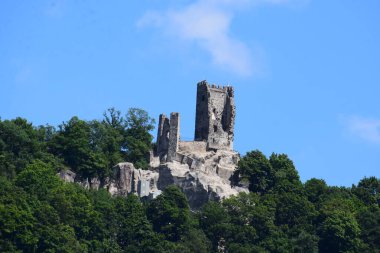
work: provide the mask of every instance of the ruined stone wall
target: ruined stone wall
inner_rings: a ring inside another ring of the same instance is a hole
[[[172,161],[176,156],[178,149],[180,134],[180,118],[179,113],[174,113],[173,111],[170,116],[170,126],[169,139],[169,143],[167,159],[168,162]]]
[[[228,86],[222,87],[213,85],[209,85],[206,81],[201,81],[197,86],[196,122],[195,123],[195,141],[207,141],[208,147],[210,149],[217,149],[232,150],[233,146],[234,130],[235,112],[234,93],[233,88]]]
[[[175,157],[178,149],[180,135],[179,130],[180,132],[180,118],[179,113],[173,112],[168,119],[164,113],[159,116],[159,123],[158,127],[157,140],[156,155],[160,157],[160,162],[172,161]]]
[[[169,144],[170,125],[169,118],[167,118],[165,114],[161,114],[160,116],[159,114],[159,121],[157,139],[156,143],[157,143],[156,155],[160,157],[160,161],[165,161],[168,152]]]
[[[207,142],[203,141],[189,141],[183,142],[185,141],[181,141],[179,142],[179,146],[178,148],[179,152],[196,153],[203,153],[207,151]]]
[[[211,115],[209,113],[208,106],[210,98],[209,95],[209,87],[205,81],[204,81],[197,84],[196,110],[195,129],[195,135],[194,140],[197,141],[207,141],[208,139],[209,125]]]

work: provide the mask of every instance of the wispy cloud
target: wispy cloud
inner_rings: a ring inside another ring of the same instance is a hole
[[[367,118],[356,116],[348,116],[350,117],[345,117],[343,118],[343,122],[351,135],[355,136],[370,142],[379,144],[380,142],[380,119]]]
[[[153,26],[158,28],[165,34],[169,34],[172,39],[179,39],[195,43],[199,47],[210,54],[212,62],[217,66],[229,70],[240,75],[247,76],[251,75],[258,71],[259,65],[258,61],[253,54],[252,49],[247,44],[231,35],[231,25],[235,13],[261,4],[270,4],[274,5],[308,1],[306,0],[199,0],[180,9],[171,9],[164,11],[147,11],[145,14],[137,23],[138,27]]]

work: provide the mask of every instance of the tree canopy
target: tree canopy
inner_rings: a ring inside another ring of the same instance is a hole
[[[126,197],[112,197],[104,188],[97,191],[85,189],[75,183],[65,183],[55,175],[61,168],[70,168],[83,178],[97,177],[102,180],[112,174],[112,167],[118,162],[129,161],[141,168],[148,168],[148,156],[152,143],[151,131],[154,122],[144,110],[132,108],[125,115],[111,107],[104,114],[101,120],[85,120],[73,117],[56,128],[48,125],[36,127],[25,119],[0,120],[0,252],[186,252],[233,252],[332,252],[364,252],[373,253],[380,252],[380,179],[367,176],[351,187],[328,186],[323,179],[314,178],[302,183],[291,159],[285,154],[272,154],[268,157],[258,150],[251,151],[241,157],[236,171],[232,178],[233,185],[246,186],[250,191],[216,202],[208,202],[199,210],[191,210],[185,195],[178,186],[168,186],[155,200],[142,200],[133,194]]]

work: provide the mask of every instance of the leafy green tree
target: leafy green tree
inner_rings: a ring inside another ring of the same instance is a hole
[[[364,178],[358,183],[357,187],[353,186],[352,190],[355,195],[367,205],[375,205],[379,206],[380,204],[380,180],[375,177],[370,177],[368,178]]]
[[[85,189],[76,184],[65,184],[53,190],[50,198],[50,202],[53,207],[57,212],[61,220],[74,229],[75,235],[79,238],[83,240],[89,241],[94,238],[99,239],[99,225],[100,220],[99,217],[99,213],[95,211],[91,201]]]
[[[148,219],[152,222],[154,231],[155,231],[165,236],[166,239],[175,242],[179,241],[183,236],[187,234],[190,228],[191,224],[190,210],[188,202],[185,196],[177,186],[171,185],[166,188],[161,195],[160,195],[149,204],[147,211]]]
[[[106,163],[106,166],[100,178],[111,176],[112,172],[112,169],[116,164],[125,160],[126,153],[123,147],[126,141],[126,124],[125,119],[121,116],[121,112],[113,108],[109,108],[103,115],[104,118],[101,121],[95,120],[89,122],[91,133],[90,138],[91,148],[95,153],[99,153],[103,155]]]
[[[126,199],[118,196],[115,200],[116,221],[117,233],[117,241],[121,248],[128,252],[153,252],[154,244],[156,239],[156,235],[153,231],[152,226],[149,222],[146,215],[145,211],[140,201],[137,196],[133,195],[129,195]]]
[[[37,221],[33,215],[33,209],[28,202],[28,195],[21,189],[13,185],[12,183],[5,179],[0,177],[0,252],[32,252],[37,248],[38,236],[34,233],[37,223]]]
[[[50,155],[47,151],[47,146],[46,146],[48,134],[47,129],[53,130],[49,127],[44,127],[36,128],[25,119],[19,118],[12,120],[0,121],[0,174],[9,178],[14,178],[16,174],[23,170],[29,163],[35,159],[39,159],[44,161],[58,164],[57,159]]]
[[[104,154],[100,152],[95,152],[93,145],[91,128],[90,124],[85,121],[81,120],[77,117],[73,117],[67,122],[60,125],[58,133],[52,140],[51,145],[51,149],[54,154],[62,157],[67,165],[76,172],[85,178],[91,178],[97,176],[104,176],[104,171],[107,167],[107,162]]]
[[[360,233],[360,228],[356,220],[352,214],[348,212],[338,211],[332,211],[326,218],[322,223],[318,230],[319,235],[321,239],[319,244],[319,248],[321,252],[358,252],[361,247],[361,241],[359,237]]]
[[[26,167],[26,169],[19,174],[15,180],[15,184],[21,188],[26,192],[31,195],[36,197],[40,200],[47,200],[53,190],[58,188],[58,187],[62,186],[63,182],[55,175],[55,171],[47,164],[41,161],[37,160],[32,163]]]
[[[306,195],[307,196],[309,201],[315,204],[316,204],[322,201],[323,196],[328,192],[328,187],[325,181],[321,179],[320,179],[313,178],[305,182],[304,187]]]
[[[270,156],[269,161],[275,172],[274,179],[274,191],[278,193],[289,192],[295,192],[299,193],[302,192],[302,184],[299,177],[298,173],[293,163],[286,154],[276,154],[274,153]]]
[[[181,252],[207,253],[211,251],[211,243],[202,230],[200,229],[191,228],[182,240],[179,244],[183,247],[182,248]]]
[[[222,239],[223,241],[226,236],[225,232],[227,232],[225,228],[229,226],[231,219],[226,209],[222,207],[220,203],[210,201],[203,206],[201,211],[200,218],[200,226],[210,240],[215,250]]]
[[[357,216],[357,220],[360,226],[361,232],[360,238],[364,241],[365,245],[363,252],[380,252],[380,208],[376,207],[370,207],[360,212]]]
[[[308,201],[305,196],[293,193],[284,193],[279,196],[278,197],[276,209],[276,224],[280,226],[286,226],[286,228],[300,227],[308,231],[312,230],[313,222],[317,215],[316,211],[312,203]]]
[[[238,163],[238,167],[233,177],[234,184],[248,184],[250,191],[260,193],[262,194],[267,192],[272,189],[274,182],[274,172],[271,165],[265,155],[260,152],[260,151],[256,150],[247,153]]]
[[[147,112],[141,109],[135,108],[130,108],[126,116],[126,126],[127,128],[125,133],[126,139],[125,145],[123,147],[126,152],[126,159],[134,164],[137,168],[141,168],[146,169],[149,165],[149,151],[151,150],[153,137],[149,132],[154,129],[154,125],[155,121],[149,116]]]
[[[34,214],[38,222],[34,234],[37,234],[39,239],[38,243],[37,252],[76,252],[83,251],[83,246],[77,241],[74,229],[66,224],[62,224],[57,213],[52,206],[48,205],[45,201],[36,208]]]

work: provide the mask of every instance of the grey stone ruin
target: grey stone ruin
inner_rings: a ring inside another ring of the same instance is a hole
[[[206,81],[198,82],[197,89],[196,116],[195,125],[195,141],[207,141],[207,149],[213,149],[217,150],[221,149],[226,150],[233,150],[234,129],[235,113],[234,92],[233,87],[228,86],[224,86],[209,85]]]
[[[178,153],[179,147],[184,147],[196,150],[203,147],[202,142],[206,144],[206,150],[233,150],[234,130],[235,113],[234,92],[233,87],[227,86],[223,86],[209,85],[206,81],[202,81],[197,84],[196,118],[195,121],[195,135],[194,142],[181,142],[179,133],[180,129],[180,118],[179,113],[171,113],[169,120],[165,114],[160,114],[159,119],[156,155],[160,157],[160,162],[170,162],[178,158]]]
[[[125,196],[132,194],[151,199],[157,197],[167,186],[174,184],[181,188],[188,200],[191,208],[196,210],[209,200],[218,201],[241,192],[248,192],[248,189],[230,185],[230,181],[239,160],[239,154],[233,150],[235,113],[234,92],[233,87],[210,85],[205,81],[201,81],[197,85],[195,131],[194,141],[185,141],[180,139],[180,115],[176,112],[171,113],[169,118],[164,114],[159,115],[159,120],[156,144],[156,149],[150,153],[150,168],[146,170],[135,168],[133,164],[126,162],[117,164],[113,169],[114,173],[102,183],[98,182],[97,178],[83,180],[78,178],[70,171],[66,171],[59,174],[62,179],[69,182],[76,182],[85,187],[96,188],[105,188],[113,195]]]
[[[170,116],[170,121],[164,113],[159,116],[159,121],[157,139],[157,147],[156,152],[159,157],[161,162],[172,161],[176,156],[178,148],[180,137],[179,133],[180,129],[180,125],[179,124],[180,120],[179,113],[172,112]]]

